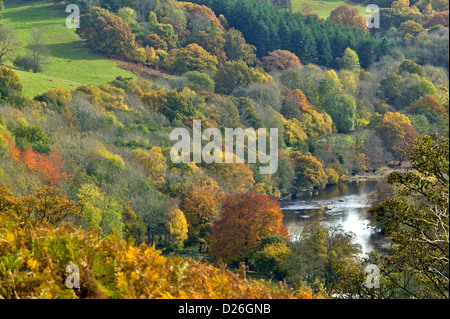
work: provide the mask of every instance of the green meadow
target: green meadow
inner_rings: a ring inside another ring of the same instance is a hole
[[[341,0],[292,0],[292,11],[300,11],[303,3],[309,3],[312,7],[314,13],[318,14],[319,17],[324,18],[328,18],[332,10],[341,5],[349,5],[358,8],[360,11],[361,15],[365,17],[369,15],[365,12],[366,7],[363,5],[354,2]]]
[[[120,69],[115,62],[104,57],[90,50],[76,33],[74,28],[70,29],[66,27],[65,22],[68,15],[65,11],[65,6],[57,5],[47,1],[35,1],[28,3],[15,3],[11,1],[5,1],[5,9],[2,13],[4,18],[0,19],[0,23],[13,27],[17,31],[19,39],[22,45],[22,52],[17,52],[23,54],[30,39],[31,29],[40,28],[45,35],[51,53],[50,64],[44,66],[44,72],[36,73],[14,70],[20,76],[24,89],[24,95],[31,98],[51,88],[56,87],[72,90],[83,83],[96,85],[100,85],[112,80],[120,75],[126,77],[137,77],[130,72]],[[6,65],[12,68],[12,61],[7,61]]]

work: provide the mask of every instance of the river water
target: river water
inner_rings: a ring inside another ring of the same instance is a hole
[[[325,189],[317,191],[300,193],[297,199],[283,200],[280,205],[284,215],[284,222],[294,240],[300,235],[302,227],[307,223],[314,221],[319,221],[328,225],[341,226],[344,231],[353,232],[356,236],[355,241],[361,245],[363,255],[375,249],[377,236],[376,231],[369,223],[366,214],[368,210],[371,206],[370,193],[375,191],[378,182],[374,181],[358,181],[360,182],[340,183],[333,185],[329,185]]]

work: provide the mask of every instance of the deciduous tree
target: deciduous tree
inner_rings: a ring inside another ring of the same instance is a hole
[[[274,242],[264,246],[253,255],[252,259],[254,263],[256,268],[260,271],[270,276],[274,276],[279,280],[283,279],[286,275],[286,271],[284,265],[287,259],[292,252],[286,244],[282,242]]]
[[[218,61],[216,57],[212,55],[203,48],[197,44],[193,43],[185,47],[186,48],[175,49],[170,52],[170,60],[168,68],[171,73],[178,74],[183,74],[189,71],[210,72],[215,72],[217,69]]]
[[[0,102],[7,102],[19,106],[19,107],[23,105],[22,91],[23,87],[21,83],[18,75],[12,70],[4,66],[0,66]]]
[[[15,141],[20,150],[23,151],[27,148],[31,147],[35,150],[44,153],[48,152],[49,148],[48,144],[49,138],[45,130],[41,128],[40,124],[31,125],[23,118],[19,118],[14,124],[11,129],[11,131],[15,137]]]
[[[346,48],[342,57],[343,58],[337,58],[336,61],[340,68],[349,70],[355,72],[359,72],[361,68],[359,60],[357,53],[349,48]]]
[[[406,59],[402,61],[398,68],[398,73],[401,74],[407,72],[411,74],[416,74],[422,77],[425,76],[425,71],[424,67],[418,64],[413,61]]]
[[[423,26],[426,28],[431,28],[438,25],[442,25],[444,27],[448,27],[449,25],[449,12],[448,10],[446,11],[439,12],[432,16]]]
[[[214,223],[212,227],[213,231],[212,240],[210,248],[210,254],[222,260],[227,263],[244,260],[248,262],[248,258],[259,246],[262,239],[270,235],[281,235],[287,237],[288,233],[286,228],[283,224],[283,214],[280,209],[279,204],[274,200],[267,196],[250,192],[248,193],[242,193],[230,194],[225,197],[223,203],[220,216]]]
[[[280,112],[288,119],[294,118],[301,119],[302,114],[311,112],[311,107],[305,95],[302,91],[298,89],[292,90],[285,88],[285,99],[282,104]]]
[[[233,163],[225,163],[225,152],[222,152],[222,163],[217,163],[205,164],[204,166],[209,173],[217,180],[221,187],[223,187],[225,191],[230,192],[236,191],[238,192],[242,192],[251,190],[255,182],[252,171],[249,164],[237,162],[235,153],[232,154],[233,158]]]
[[[219,68],[215,75],[214,80],[216,84],[215,88],[215,92],[221,94],[231,94],[234,89],[240,86],[246,87],[253,83],[257,82],[260,76],[258,74],[255,70],[247,66],[245,62],[241,61],[228,61],[224,66]]]
[[[14,29],[6,25],[0,25],[0,66],[7,60],[12,59],[16,51],[20,47],[20,43],[17,37],[17,35]]]
[[[441,298],[448,299],[449,275],[448,271],[449,239],[448,235],[449,227],[449,215],[448,206],[449,184],[448,174],[449,164],[449,153],[448,134],[430,136],[426,135],[418,141],[415,147],[409,148],[408,156],[414,168],[407,172],[395,172],[389,175],[388,182],[396,186],[396,194],[371,209],[371,213],[375,215],[377,220],[382,222],[384,232],[393,239],[389,252],[386,256],[378,256],[377,263],[381,269],[381,274],[393,287],[393,291],[387,293],[404,298]]]
[[[342,5],[331,11],[329,18],[336,23],[340,23],[353,28],[360,29],[367,31],[366,21],[357,8],[347,5]]]
[[[127,22],[120,17],[112,13],[108,10],[97,7],[92,7],[88,13],[80,16],[80,27],[77,31],[90,45],[94,49],[108,54],[117,55],[125,57],[130,57],[130,54],[136,50],[135,36]]]
[[[313,187],[317,187],[324,188],[328,181],[328,177],[324,170],[323,164],[315,157],[310,153],[303,154],[298,151],[293,151],[290,155],[293,161],[295,172],[296,179],[294,185],[299,189],[312,189]]]
[[[234,61],[238,61],[242,60],[249,65],[254,65],[256,58],[255,50],[257,49],[254,46],[247,43],[246,42],[241,32],[233,28],[231,28],[224,33],[223,37],[225,41],[224,49],[228,60]]]
[[[420,136],[416,129],[412,126],[410,121],[407,116],[399,113],[388,112],[384,115],[380,125],[376,129],[377,134],[384,140],[397,160],[404,158],[403,153],[404,150],[410,150],[414,147],[416,139],[420,137]]]
[[[224,46],[226,42],[221,33],[217,27],[213,29],[211,28],[206,31],[200,30],[193,41],[199,45],[207,51],[213,56],[217,58],[219,64],[222,65],[226,60],[226,54],[224,50]]]
[[[19,200],[23,205],[18,217],[22,226],[25,227],[30,224],[35,224],[49,223],[55,226],[62,221],[69,217],[79,216],[81,213],[80,207],[73,201],[67,198],[59,189],[52,187],[45,186],[37,190],[35,194],[20,198]]]
[[[447,111],[442,105],[436,97],[431,95],[427,95],[423,97],[422,97],[408,108],[408,111],[414,114],[420,112],[420,109],[425,109],[430,111],[435,112],[444,118],[448,118],[448,114]]]
[[[140,163],[144,168],[150,180],[155,183],[156,186],[162,186],[165,182],[167,167],[166,159],[162,153],[161,147],[152,147],[150,151],[148,151],[141,149],[136,149],[132,151],[132,157]]]
[[[82,204],[83,215],[82,219],[85,227],[89,227],[92,231],[106,235],[112,235],[114,234],[120,237],[123,237],[123,225],[122,218],[123,204],[121,200],[113,196],[109,197],[96,186],[92,184],[83,184],[80,188],[77,194]]]
[[[183,243],[188,237],[188,224],[185,216],[183,212],[178,208],[174,207],[169,210],[169,219],[167,223],[168,231],[169,229],[170,241],[175,245],[179,245]]]
[[[44,65],[48,65],[50,62],[50,51],[47,46],[47,41],[46,36],[42,30],[38,28],[34,28],[31,32],[30,39],[30,43],[27,48],[28,52],[26,56],[29,57],[32,62],[32,68],[31,68],[34,73],[42,71],[44,67]]]
[[[302,65],[300,59],[293,53],[289,51],[285,50],[277,50],[270,52],[268,56],[262,58],[264,69],[269,72],[274,71],[282,71],[294,67],[301,67]]]
[[[188,226],[188,234],[192,243],[200,243],[199,251],[202,252],[209,239],[208,237],[211,232],[211,225],[215,217],[217,217],[218,209],[217,195],[213,189],[212,189],[206,185],[205,186],[192,188],[185,196],[183,202],[183,210]]]
[[[410,35],[415,36],[423,30],[423,29],[422,25],[414,21],[410,20],[409,20],[400,24],[400,26],[398,30],[402,32],[406,35]]]
[[[124,199],[124,205],[122,214],[123,228],[123,238],[128,241],[132,241],[139,244],[145,241],[146,227],[141,216],[133,210],[132,203],[128,200]]]

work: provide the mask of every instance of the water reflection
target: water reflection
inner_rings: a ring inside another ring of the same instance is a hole
[[[302,226],[313,221],[320,221],[330,225],[341,226],[344,231],[352,231],[356,236],[356,241],[361,245],[363,253],[369,252],[375,248],[375,243],[373,239],[375,233],[375,229],[369,225],[366,215],[367,211],[371,205],[370,197],[370,193],[376,189],[377,181],[359,181],[361,182],[343,183],[329,186],[323,190],[312,192],[306,192],[302,194],[295,200],[286,200],[281,202],[281,207],[284,213],[284,222],[294,240],[300,235]]]

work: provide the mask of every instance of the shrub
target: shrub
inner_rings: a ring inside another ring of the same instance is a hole
[[[281,279],[285,277],[287,273],[283,266],[283,264],[287,259],[291,253],[291,251],[288,246],[284,243],[280,242],[275,242],[265,246],[254,254],[253,258],[255,266],[257,269],[268,275],[274,275],[277,279]]]
[[[14,106],[20,107],[25,105],[25,100],[22,96],[23,87],[20,81],[20,77],[12,70],[4,66],[0,66],[0,102],[6,102],[10,103]]]
[[[97,153],[104,162],[105,160],[109,167],[110,166],[114,168],[121,169],[122,169],[126,166],[125,165],[124,161],[120,155],[112,153],[104,148],[102,148],[97,151]]]
[[[71,91],[57,87],[51,89],[47,91],[42,94],[35,97],[34,100],[47,103],[47,104],[51,104],[56,107],[61,111],[67,102],[73,101],[72,100],[72,95]]]

